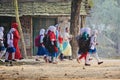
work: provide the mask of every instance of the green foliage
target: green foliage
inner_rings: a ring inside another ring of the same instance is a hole
[[[87,21],[89,24],[87,25],[91,25],[92,28],[100,29],[99,30],[104,36],[103,35],[101,39],[101,37],[99,38],[100,40],[99,39],[100,42],[102,51],[104,47],[104,50],[108,51],[106,52],[112,52],[114,50],[115,52],[117,50],[116,46],[117,46],[117,48],[120,43],[119,39],[120,41],[120,5],[119,7],[120,3],[120,0],[93,0],[94,4],[94,7],[92,9],[91,17],[89,17]],[[108,44],[107,43],[111,44],[115,44],[114,47],[112,45],[111,47],[112,49],[106,50],[108,49],[105,49],[105,47],[107,48],[111,46],[109,44],[109,46],[104,44]],[[105,40],[103,43],[102,39],[105,38]],[[112,51],[109,51],[111,50],[112,50]],[[120,52],[119,50],[118,52]]]
[[[95,5],[94,4],[93,0],[88,0],[88,4],[91,8]]]

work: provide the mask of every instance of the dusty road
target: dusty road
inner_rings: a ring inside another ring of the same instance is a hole
[[[100,65],[99,66],[95,60],[93,60],[91,62],[91,66],[84,67],[83,64],[84,66],[83,62],[80,64],[75,60],[68,61],[70,60],[61,61],[57,64],[53,64],[45,63],[41,58],[41,61],[37,62],[33,59],[28,59],[30,60],[22,60],[14,63],[13,62],[14,66],[4,66],[7,64],[0,64],[0,80],[120,80],[120,59],[118,60],[104,60],[103,59],[104,63]]]

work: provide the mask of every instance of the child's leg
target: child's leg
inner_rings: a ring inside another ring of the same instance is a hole
[[[6,60],[8,60],[9,54],[10,53],[6,52],[5,59]]]
[[[6,50],[4,50],[0,52],[0,60],[5,54]]]
[[[12,60],[16,59],[15,58],[15,52],[13,52],[12,55]]]
[[[89,64],[89,62],[90,54],[88,53],[87,52],[85,60],[85,64]]]
[[[57,53],[55,51],[52,55],[52,59],[53,63],[55,63],[56,65],[57,61]]]
[[[0,60],[2,57],[2,53],[0,51]]]
[[[36,55],[35,60],[38,61],[39,61],[39,55]]]
[[[60,56],[60,60],[63,60],[64,58],[63,54],[61,52]]]
[[[49,53],[48,56],[49,63],[53,62],[52,61],[52,53]]]
[[[93,53],[93,54],[96,59],[98,63],[98,65],[102,64],[104,62],[100,60],[97,53]]]
[[[82,53],[80,57],[79,56],[80,61],[83,57],[84,59],[86,55],[86,53]]]
[[[80,61],[83,57],[86,61],[86,57],[87,53],[83,53],[80,55],[81,56],[77,58],[77,62],[80,63]]]
[[[96,59],[98,63],[99,61],[100,63],[100,60],[97,53],[96,52],[92,54]]]

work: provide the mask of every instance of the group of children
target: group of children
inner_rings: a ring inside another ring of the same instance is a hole
[[[13,28],[11,28],[7,35],[7,41],[6,39],[7,43],[7,46],[8,44],[7,48],[5,47],[4,42],[5,38],[4,40],[4,32],[3,34],[4,30],[4,27],[0,27],[0,45],[1,43],[0,48],[0,57],[1,59],[4,54],[5,56],[5,62],[9,61],[8,60],[9,55],[11,52],[12,56],[12,61],[15,61],[15,49],[13,45],[13,32],[16,30]]]
[[[41,29],[40,32],[39,36],[36,37],[35,42],[36,47],[38,47],[38,49],[36,57],[36,61],[39,61],[39,59],[38,59],[40,55],[44,55],[44,57],[45,61],[51,63],[51,62],[56,64],[58,61],[58,59],[63,60],[63,57],[69,57],[70,60],[72,55],[71,47],[69,41],[69,40],[71,37],[69,34],[69,28],[67,27],[65,28],[64,35],[61,33],[61,28],[57,25],[54,26],[49,26],[47,30],[45,32],[45,29]]]
[[[54,63],[56,64],[58,61],[58,59],[63,60],[67,56],[70,61],[72,58],[72,51],[70,43],[70,41],[72,38],[72,37],[69,33],[69,27],[65,27],[64,32],[61,32],[61,29],[59,25],[54,25],[56,26],[49,26],[47,30],[43,29],[44,28],[40,29],[39,35],[35,38],[35,45],[38,49],[36,56],[36,61],[39,61],[39,56],[44,56],[44,58],[45,62]],[[87,27],[85,27],[80,30],[80,36],[79,34],[77,38],[79,50],[78,51],[78,55],[79,53],[77,60],[79,64],[82,58],[86,59],[85,60],[85,66],[90,66],[90,64],[89,62],[91,59],[90,55],[94,55],[94,56],[97,60],[98,61],[98,65],[103,63],[104,62],[99,59],[96,49],[96,45],[98,45],[97,41],[96,40],[98,32],[97,30],[93,30],[93,31],[89,28]],[[20,37],[16,28],[17,28],[18,24],[17,23],[13,23],[11,28],[7,34],[6,43],[7,41],[7,47],[5,47],[4,42],[5,42],[4,35],[4,27],[0,27],[0,60],[4,54],[5,56],[5,62],[8,62],[9,60],[16,61],[16,59],[21,59],[21,56],[20,51],[18,45],[18,41]],[[11,58],[10,56],[11,54]]]
[[[41,29],[40,32],[39,36],[35,37],[39,39],[40,40],[35,40],[35,44],[37,45],[38,49],[36,57],[36,61],[39,61],[39,56],[44,55],[44,60],[47,62],[52,63],[50,62],[55,63],[57,63],[59,58],[61,60],[62,60],[67,57],[71,60],[72,58],[72,52],[70,43],[69,43],[72,38],[72,37],[69,33],[69,29],[70,28],[66,27],[64,32],[61,33],[61,29],[58,25],[56,26],[49,26],[47,30],[45,32],[45,29]],[[96,30],[91,30],[90,28],[86,27],[85,27],[80,30],[80,33],[77,38],[79,50],[78,51],[78,55],[79,53],[77,60],[79,64],[83,57],[85,60],[85,66],[90,66],[90,65],[89,61],[93,58],[90,57],[90,55],[94,55],[94,56],[97,60],[98,61],[98,65],[103,63],[104,62],[100,60],[97,53],[96,49],[96,45],[98,45],[96,38],[97,38],[98,31]]]
[[[5,62],[9,62],[9,60],[16,61],[16,59],[21,59],[22,58],[20,52],[18,45],[18,41],[20,38],[19,34],[17,30],[18,24],[16,23],[12,23],[11,28],[7,34],[5,36],[4,33],[4,27],[0,27],[0,60],[5,54]]]
[[[97,59],[98,65],[99,65],[103,63],[104,62],[100,60],[97,53],[96,48],[96,47],[98,44],[96,38],[97,40],[98,31],[96,30],[91,30],[90,28],[86,27],[85,27],[80,30],[80,36],[79,34],[77,41],[78,39],[78,43],[79,49],[78,54],[80,54],[80,56],[78,56],[77,60],[79,64],[81,60],[83,57],[85,60],[85,66],[90,66],[90,63],[89,62],[92,58],[91,59],[90,55],[95,55],[93,56]]]

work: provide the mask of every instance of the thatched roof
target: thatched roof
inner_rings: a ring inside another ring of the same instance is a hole
[[[48,14],[48,16],[52,15],[53,16],[66,15],[70,15],[71,11],[71,3],[69,2],[55,2],[57,3],[53,2],[26,2],[22,3],[22,2],[18,4],[19,6],[19,14],[20,16],[27,15],[43,15],[47,16]],[[14,12],[15,12],[14,10],[13,3],[11,2],[7,3],[4,3],[0,4],[0,16],[15,16]],[[85,12],[84,8],[80,7],[82,8],[81,10],[81,14],[86,15],[86,10]]]

